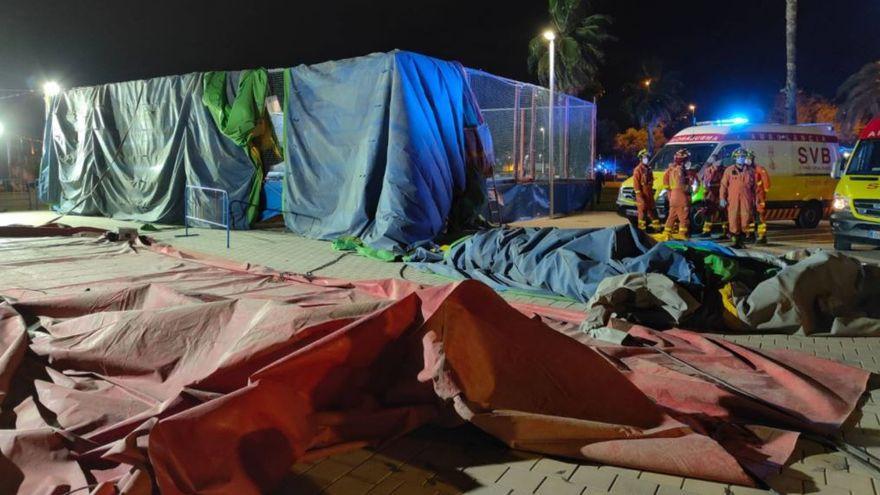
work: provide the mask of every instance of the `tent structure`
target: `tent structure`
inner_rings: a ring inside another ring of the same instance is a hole
[[[186,208],[197,217],[218,222],[226,206],[232,228],[245,229],[259,214],[260,190],[265,174],[267,153],[285,156],[283,213],[286,225],[296,233],[323,240],[354,235],[375,248],[402,251],[431,240],[446,229],[449,220],[468,216],[458,208],[474,210],[481,206],[464,200],[483,181],[479,174],[468,173],[469,142],[480,149],[478,157],[491,156],[491,144],[482,132],[483,139],[466,139],[466,134],[483,123],[462,65],[400,50],[344,60],[270,71],[283,74],[283,94],[274,94],[267,69],[199,73],[73,89],[52,99],[45,131],[46,141],[40,176],[40,198],[62,212],[164,223],[183,223]],[[284,109],[281,129],[274,128],[265,104],[273,95]],[[226,191],[229,206],[220,202],[212,189]]]
[[[546,167],[551,157],[558,165],[557,212],[582,208],[588,199],[585,181],[591,171],[595,105],[561,94],[555,100],[556,125],[549,132],[541,125],[549,116],[547,90],[415,53],[394,51],[292,68],[197,73],[71,89],[51,99],[46,125],[38,197],[60,212],[171,224],[183,223],[185,215],[246,230],[254,221],[282,212],[286,226],[298,234],[321,239],[356,237],[373,248],[401,253],[433,240],[436,236],[482,212],[488,195],[499,203],[503,221],[542,214],[547,208]],[[486,191],[484,177],[492,174],[494,156],[500,156],[494,177],[492,191]],[[557,156],[549,157],[545,149],[552,138],[558,141]],[[269,175],[271,165],[281,169]]]

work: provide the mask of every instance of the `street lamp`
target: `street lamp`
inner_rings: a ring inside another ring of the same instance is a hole
[[[650,89],[650,87],[652,83],[652,79],[648,78],[650,79],[645,79],[643,82],[643,84],[646,89]]]
[[[43,92],[45,96],[50,98],[55,96],[59,94],[62,89],[59,83],[55,81],[47,81],[42,85]]]
[[[554,93],[555,89],[555,43],[556,35],[554,31],[550,30],[546,30],[542,35],[549,43],[549,113],[548,117],[549,139],[548,159],[549,179],[549,199],[550,207],[549,216],[552,218],[555,214],[554,190],[555,186],[554,151],[554,109],[555,97]]]
[[[689,108],[690,112],[691,112],[693,125],[696,125],[696,116],[695,118],[696,105],[694,104],[690,104],[688,108]]]

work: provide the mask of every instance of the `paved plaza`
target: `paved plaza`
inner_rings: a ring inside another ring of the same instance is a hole
[[[564,495],[605,493],[646,495],[701,494],[742,494],[765,493],[766,491],[606,466],[589,465],[511,450],[470,425],[453,429],[424,428],[376,449],[363,448],[295,465],[280,493],[311,494],[451,494],[455,493]],[[183,228],[158,226],[158,231],[144,233],[182,249],[220,256],[244,263],[260,264],[283,271],[352,279],[403,277],[424,284],[442,284],[450,280],[403,267],[402,263],[385,263],[354,255],[343,256],[332,250],[328,242],[306,239],[278,229],[233,232],[231,247],[226,249],[224,231],[197,229],[185,238]],[[819,444],[801,440],[796,454],[787,467],[770,481],[771,488],[780,493],[807,493],[867,495],[880,493],[880,479],[873,478],[871,472],[853,459],[841,453],[828,451]],[[726,336],[729,340],[761,349],[793,349],[837,360],[880,374],[880,338],[829,338],[775,335]],[[880,389],[866,394],[861,412],[857,412],[843,431],[845,441],[880,456]],[[74,226],[93,226],[103,228],[138,227],[143,224],[100,218],[68,216],[61,222]],[[0,213],[0,225],[23,224],[34,225],[52,219],[51,212]],[[612,213],[594,213],[590,219],[574,217],[558,223],[569,227],[594,226],[615,221]],[[582,308],[579,303],[512,296],[508,299],[574,309]],[[870,261],[876,252],[864,252],[859,256]],[[790,245],[781,243],[773,248],[784,249]]]

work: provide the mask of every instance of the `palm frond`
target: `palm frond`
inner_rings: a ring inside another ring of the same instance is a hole
[[[838,91],[838,98],[841,102],[838,111],[838,118],[846,130],[850,130],[858,124],[874,117],[880,116],[880,61],[867,64],[846,80],[840,87]]]
[[[610,16],[590,13],[588,0],[548,0],[550,18],[557,35],[556,46],[556,79],[559,91],[571,94],[578,94],[586,88],[599,88],[598,78],[598,68],[605,60],[603,45],[616,39],[607,32],[612,20]],[[545,85],[549,78],[549,58],[546,41],[538,35],[529,42],[528,69],[537,75],[540,82]]]

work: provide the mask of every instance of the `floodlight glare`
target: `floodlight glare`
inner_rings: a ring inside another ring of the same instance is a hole
[[[59,83],[55,81],[48,81],[43,84],[43,91],[45,96],[52,97],[58,95],[61,91],[61,87]]]
[[[554,31],[550,30],[546,30],[543,34],[543,37],[548,41],[553,41],[556,39],[556,35]]]

